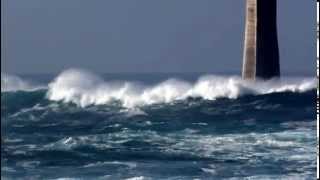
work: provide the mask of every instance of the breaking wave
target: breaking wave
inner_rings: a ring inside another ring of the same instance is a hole
[[[132,78],[143,79],[143,83],[128,81],[108,81],[97,75],[81,70],[72,69],[63,72],[52,81],[48,80],[44,89],[36,90],[34,84],[20,78],[10,78],[11,87],[7,85],[1,95],[2,155],[3,159],[1,173],[3,179],[111,179],[223,179],[309,179],[316,174],[316,148],[317,143],[316,132],[316,80],[312,78],[283,78],[279,80],[249,82],[242,81],[240,77],[203,76],[196,81],[188,81],[166,78],[153,76],[152,82],[161,82],[157,84],[151,84],[140,75]],[[29,79],[44,82],[46,77],[39,76]],[[123,79],[127,80],[131,77],[126,75]]]
[[[170,103],[174,101],[190,98],[202,98],[206,100],[214,100],[221,97],[232,98],[237,98],[240,96],[248,94],[255,95],[267,94],[277,92],[304,92],[316,88],[316,80],[312,78],[301,79],[275,80],[251,82],[244,81],[239,77],[235,76],[231,77],[226,77],[210,75],[200,77],[197,82],[193,83],[173,78],[160,83],[153,86],[149,86],[133,82],[107,82],[95,74],[81,70],[70,69],[63,72],[50,83],[48,88],[47,98],[54,101],[72,102],[82,107],[90,105],[100,105],[109,103],[113,101],[119,101],[125,107],[129,108],[137,106],[147,105],[161,103]]]
[[[23,79],[17,76],[1,73],[1,92],[24,91],[34,91],[42,89],[46,89],[46,98],[52,101],[59,101],[67,103],[73,103],[81,107],[85,107],[91,105],[102,105],[116,101],[126,108],[163,103],[171,103],[175,101],[184,100],[190,98],[201,98],[205,100],[215,100],[218,98],[226,98],[235,99],[244,95],[259,95],[284,92],[293,92],[300,93],[315,89],[317,85],[316,78],[296,78],[276,80],[260,81],[251,82],[242,80],[239,76],[226,76],[206,75],[201,77],[195,82],[189,82],[175,78],[171,78],[154,85],[147,85],[142,83],[130,81],[106,81],[99,76],[88,71],[76,69],[69,69],[61,73],[51,82],[47,85],[41,86]]]

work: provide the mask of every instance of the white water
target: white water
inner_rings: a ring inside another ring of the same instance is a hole
[[[177,100],[182,100],[191,97],[199,97],[208,100],[214,100],[219,97],[236,98],[243,95],[249,94],[256,95],[287,91],[294,92],[303,92],[317,87],[316,78],[311,78],[287,79],[251,82],[243,81],[239,76],[226,77],[210,75],[200,77],[197,82],[193,83],[176,79],[169,79],[153,86],[149,86],[133,82],[107,82],[97,75],[83,70],[70,69],[63,72],[54,79],[48,86],[47,98],[53,101],[71,102],[83,107],[90,105],[99,105],[106,104],[115,100],[121,102],[123,106],[127,108],[158,103],[170,103]],[[23,90],[27,91],[39,89],[39,87],[33,85],[29,82],[23,80],[16,76],[2,74],[1,81],[1,92]]]
[[[242,95],[248,94],[252,94],[256,95],[277,92],[291,91],[292,92],[302,92],[316,88],[316,79],[312,78],[276,81],[276,80],[252,82],[244,81],[239,77],[224,77],[211,75],[200,77],[196,83],[192,83],[176,79],[169,79],[154,86],[147,86],[131,82],[113,83],[115,82],[106,82],[96,75],[86,71],[71,69],[63,72],[52,82],[49,85],[49,89],[47,96],[50,100],[57,101],[72,102],[83,107],[90,105],[99,105],[106,104],[114,100],[120,101],[124,107],[131,108],[136,106],[153,104],[158,103],[169,103],[177,100],[181,100],[190,97],[200,97],[207,100],[214,100],[219,97],[236,98]]]

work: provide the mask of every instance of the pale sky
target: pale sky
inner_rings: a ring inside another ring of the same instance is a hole
[[[14,74],[33,73],[57,73],[72,67],[82,68],[101,73],[138,72],[229,72],[241,73],[245,12],[245,0],[106,0],[10,0],[5,2],[2,6],[2,71]],[[278,0],[278,32],[282,73],[304,73],[311,74],[315,73],[316,61],[316,10],[314,0]]]

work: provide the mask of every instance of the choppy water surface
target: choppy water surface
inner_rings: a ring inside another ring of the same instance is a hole
[[[67,70],[48,83],[36,86],[17,77],[6,75],[2,80],[1,105],[2,145],[2,164],[1,175],[5,179],[174,179],[312,179],[316,172],[316,89],[316,81],[311,78],[303,78],[287,80],[250,83],[241,81],[238,77],[204,76],[195,81],[169,79],[150,84],[139,81],[110,81],[93,74],[77,70]]]

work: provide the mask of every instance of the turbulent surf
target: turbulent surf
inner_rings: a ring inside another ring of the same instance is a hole
[[[86,71],[71,69],[63,72],[58,76],[45,79],[39,75],[28,79],[23,79],[12,75],[2,74],[1,85],[1,110],[2,144],[1,148],[2,164],[1,174],[4,179],[150,179],[306,179],[314,177],[316,172],[316,79],[308,77],[284,78],[278,80],[247,82],[236,76],[196,75],[191,77],[187,75],[115,75],[111,77],[100,76]]]

